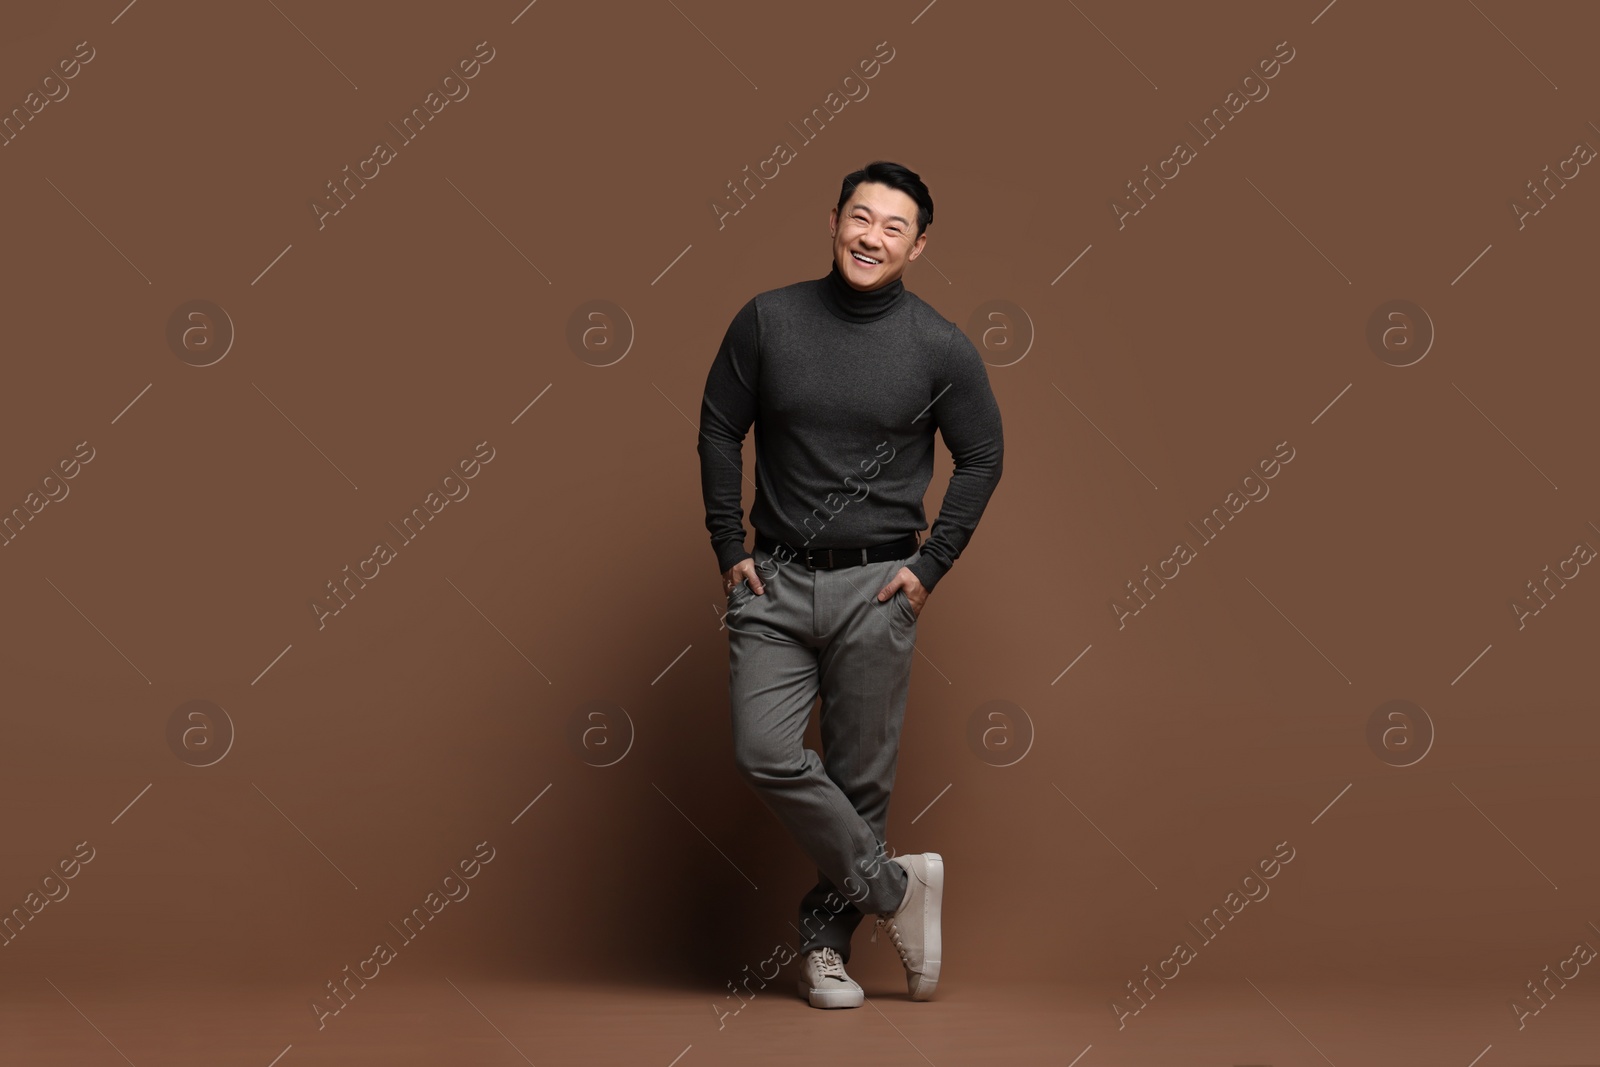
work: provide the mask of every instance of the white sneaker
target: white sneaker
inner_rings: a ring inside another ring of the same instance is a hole
[[[871,940],[876,941],[878,929],[886,929],[906,969],[910,1000],[921,1001],[930,999],[939,980],[942,960],[940,917],[944,879],[943,861],[939,853],[923,853],[907,856],[895,856],[891,859],[906,869],[908,880],[907,895],[896,912],[879,914]]]
[[[830,946],[809,951],[805,958],[802,977],[798,981],[798,992],[813,1008],[848,1008],[861,1006],[864,998],[862,987],[847,975],[840,954]]]

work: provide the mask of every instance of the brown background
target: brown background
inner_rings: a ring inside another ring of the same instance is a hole
[[[896,851],[940,850],[951,867],[945,931],[950,982],[1081,982],[1098,1027],[1116,1033],[1108,1002],[1283,840],[1297,856],[1175,987],[1221,982],[1394,989],[1474,982],[1467,1053],[1516,1032],[1505,1003],[1600,921],[1593,651],[1600,596],[1589,567],[1520,632],[1508,602],[1582,539],[1600,547],[1591,312],[1600,181],[1586,168],[1520,231],[1508,202],[1581,141],[1600,146],[1592,5],[1571,3],[1112,5],[605,3],[339,5],[112,2],[9,9],[0,103],[12,108],[82,39],[97,56],[0,156],[7,213],[2,506],[13,507],[84,439],[96,457],[0,556],[6,617],[1,906],[12,908],[83,839],[97,857],[0,957],[0,984],[77,1024],[42,979],[66,989],[278,983],[260,1027],[303,1034],[306,1002],[485,839],[497,857],[398,964],[409,975],[578,977],[692,987],[704,1000],[783,940],[811,868],[731,766],[720,589],[703,522],[694,426],[708,364],[733,312],[752,294],[827,271],[827,215],[845,173],[879,157],[911,165],[931,186],[937,217],[907,286],[983,343],[1006,427],[1006,473],[972,542],[924,611],[889,838]],[[484,439],[497,451],[470,489],[320,632],[307,604]],[[471,86],[320,232],[308,203],[485,39],[497,53]],[[1297,453],[1256,503],[1120,631],[1109,604],[1283,440]],[[1295,59],[1122,230],[1106,205],[1286,39]],[[1366,344],[1368,317],[1392,298],[1426,308],[1438,336],[1420,363],[1391,367]],[[224,360],[194,368],[168,348],[167,319],[192,298],[224,307],[238,335]],[[173,709],[195,698],[226,708],[237,736],[214,766],[187,766],[166,741]],[[1368,718],[1392,698],[1423,706],[1437,735],[1423,760],[1396,768],[1367,743]],[[1034,744],[1015,766],[991,767],[967,743],[971,715],[993,699],[1026,709]],[[574,310],[597,298],[623,308],[635,334],[624,359],[597,367],[566,340]],[[626,709],[632,748],[612,767],[587,766],[573,726],[590,700]],[[789,130],[883,40],[896,54],[812,144]],[[709,203],[781,139],[798,155],[719,231]],[[1023,309],[985,343],[971,316],[990,299]],[[860,952],[862,981],[895,982],[892,953]],[[1593,1013],[1596,993],[1576,980],[1569,1018]],[[932,522],[950,466],[943,450],[927,502]]]

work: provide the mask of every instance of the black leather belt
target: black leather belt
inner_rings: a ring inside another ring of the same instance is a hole
[[[873,546],[857,548],[796,548],[776,539],[757,532],[755,539],[755,548],[777,557],[782,561],[799,561],[809,570],[840,568],[890,560],[908,558],[920,548],[919,536],[915,532],[894,541]]]

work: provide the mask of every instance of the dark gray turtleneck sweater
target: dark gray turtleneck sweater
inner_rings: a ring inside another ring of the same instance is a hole
[[[965,334],[897,280],[869,292],[855,290],[831,263],[827,276],[759,293],[735,314],[708,373],[701,410],[698,448],[707,527],[721,572],[748,556],[741,504],[742,444],[749,426],[755,425],[756,491],[749,518],[757,531],[799,547],[862,547],[883,543],[928,528],[922,500],[932,476],[936,427],[950,450],[955,466],[936,520],[912,571],[930,592],[969,542],[1002,472],[1003,437],[1000,413],[979,354]]]

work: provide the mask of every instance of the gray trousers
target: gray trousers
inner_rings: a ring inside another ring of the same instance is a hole
[[[742,581],[728,596],[731,714],[736,768],[817,867],[818,881],[799,903],[800,953],[831,946],[848,962],[851,935],[866,914],[893,912],[901,903],[907,884],[906,872],[886,856],[884,837],[911,671],[917,619],[903,590],[880,604],[875,593],[902,568],[919,558],[919,551],[903,559],[812,571],[795,558],[785,562],[758,548],[753,554],[765,591],[758,596]],[[811,710],[820,693],[823,756],[802,746]]]

